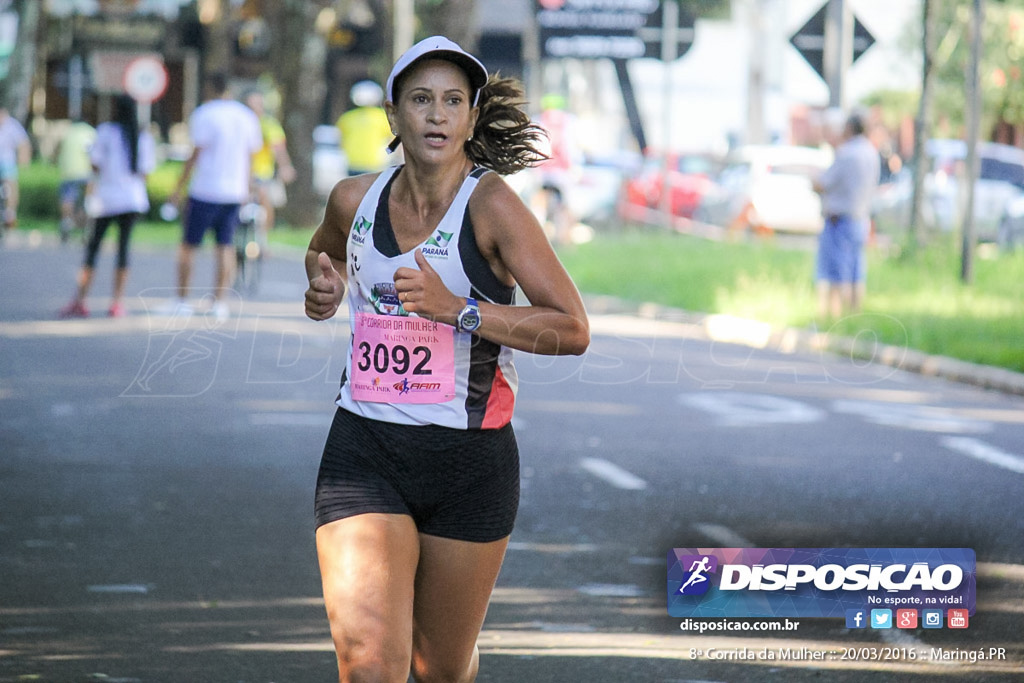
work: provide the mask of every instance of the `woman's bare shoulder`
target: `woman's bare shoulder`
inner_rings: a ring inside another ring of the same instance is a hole
[[[353,214],[367,192],[380,174],[363,174],[350,177],[338,181],[332,190],[328,202],[340,209],[347,209]]]

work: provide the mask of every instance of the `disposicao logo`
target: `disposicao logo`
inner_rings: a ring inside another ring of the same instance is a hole
[[[680,564],[689,567],[682,583],[678,590],[679,595],[701,595],[706,593],[711,584],[708,575],[713,573],[717,570],[718,560],[714,555],[692,555],[679,558]]]
[[[851,617],[855,610],[867,616],[898,609],[959,608],[969,615],[974,613],[976,584],[976,558],[972,549],[902,548],[772,548],[676,548],[668,553],[668,612],[673,617]],[[893,627],[881,626],[872,619],[870,627]]]

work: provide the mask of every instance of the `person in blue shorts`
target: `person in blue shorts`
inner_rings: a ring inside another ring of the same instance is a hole
[[[250,194],[252,155],[263,147],[263,138],[258,117],[250,108],[230,96],[226,75],[216,73],[208,77],[206,88],[210,98],[193,112],[189,121],[189,129],[194,148],[183,169],[176,188],[170,199],[171,204],[179,203],[182,191],[189,180],[188,202],[183,219],[184,233],[178,260],[178,300],[175,307],[178,313],[188,313],[191,309],[187,301],[195,251],[208,231],[214,230],[217,247],[217,268],[215,298],[210,311],[220,321],[230,314],[223,296],[233,280],[235,259],[233,239],[239,220],[239,210]]]
[[[816,265],[819,317],[837,319],[845,314],[859,311],[864,296],[866,276],[865,247],[871,228],[871,203],[874,192],[878,185],[881,169],[878,152],[866,135],[865,122],[859,114],[852,114],[847,118],[833,164],[814,182],[814,189],[821,194],[825,221],[819,240]]]

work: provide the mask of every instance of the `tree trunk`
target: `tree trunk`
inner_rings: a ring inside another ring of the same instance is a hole
[[[231,3],[227,0],[218,0],[219,6],[218,14],[219,19],[207,25],[204,32],[204,43],[202,53],[203,66],[201,71],[205,74],[219,73],[230,74],[232,70],[233,51],[235,35],[231,18]]]
[[[926,241],[926,227],[922,211],[924,199],[924,181],[928,171],[925,147],[929,131],[928,121],[931,116],[935,50],[935,13],[934,0],[922,0],[922,25],[923,29],[922,44],[922,87],[917,117],[914,122],[914,162],[913,187],[910,222],[908,233],[908,246],[913,253]]]
[[[35,70],[36,40],[40,17],[40,3],[36,0],[15,0],[10,7],[18,17],[18,25],[16,43],[9,60],[7,77],[0,79],[0,99],[6,106],[12,117],[24,122],[28,117],[33,75]]]
[[[974,217],[974,211],[976,180],[979,173],[979,162],[977,154],[977,141],[980,128],[981,102],[980,82],[979,78],[982,43],[982,28],[984,20],[984,0],[973,0],[971,23],[971,42],[970,57],[967,69],[967,113],[966,139],[967,143],[965,182],[967,183],[965,209],[963,218],[961,276],[962,283],[971,284],[973,280],[973,267],[976,238],[976,227]]]
[[[472,0],[443,0],[429,10],[421,9],[419,13],[425,35],[444,35],[457,43],[466,50],[471,52],[476,50],[479,37],[479,25],[476,14],[476,3]]]
[[[322,218],[325,201],[314,191],[312,174],[313,130],[318,123],[326,92],[325,85],[326,44],[324,38],[315,32],[314,24],[320,5],[306,0],[282,0],[271,4],[275,13],[267,18],[273,28],[271,58],[274,78],[281,88],[282,102],[282,124],[286,133],[288,149],[296,170],[296,179],[289,187],[289,200],[283,212],[286,220],[294,226],[315,226]]]

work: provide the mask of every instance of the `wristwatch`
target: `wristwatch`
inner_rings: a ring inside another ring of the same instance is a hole
[[[458,315],[456,319],[456,328],[461,332],[474,332],[480,327],[481,323],[480,309],[477,300],[468,296],[466,306],[465,306]]]

